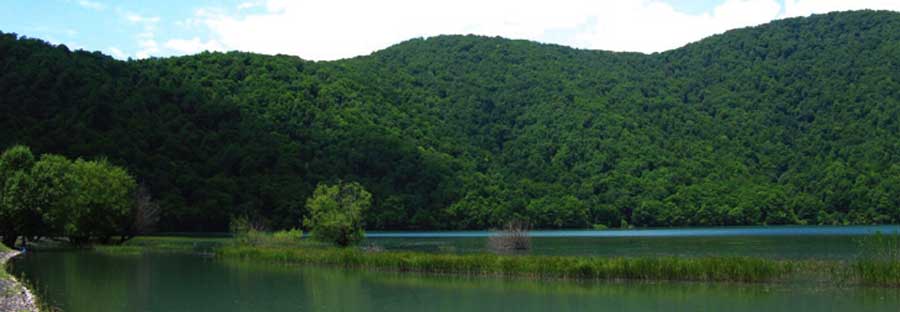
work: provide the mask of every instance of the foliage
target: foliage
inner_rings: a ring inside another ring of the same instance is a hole
[[[303,234],[302,230],[296,229],[292,229],[288,230],[277,231],[272,234],[272,239],[275,243],[282,244],[287,244],[299,242],[303,238]]]
[[[7,246],[12,246],[23,231],[23,225],[31,207],[30,197],[31,193],[28,173],[34,162],[34,156],[28,147],[16,145],[6,150],[0,157],[0,232],[3,237],[3,243]]]
[[[265,239],[266,233],[265,227],[261,222],[253,220],[245,216],[242,217],[232,218],[230,225],[230,230],[236,243],[243,245],[248,245],[255,246],[260,244]]]
[[[360,184],[352,182],[350,183],[339,183],[334,185],[320,184],[307,202],[307,208],[310,212],[310,216],[303,221],[304,225],[311,229],[312,237],[320,241],[332,243],[339,246],[355,245],[364,238],[362,215],[371,205],[371,194],[364,189]]]
[[[160,231],[225,231],[232,216],[253,215],[272,220],[272,229],[296,228],[312,214],[305,204],[320,183],[339,180],[356,181],[372,193],[372,207],[363,213],[368,229],[485,229],[502,226],[506,220],[521,219],[539,228],[606,226],[697,226],[779,224],[867,224],[900,222],[900,45],[900,12],[858,11],[788,19],[713,36],[678,49],[649,55],[582,50],[518,40],[472,36],[444,36],[409,40],[368,56],[329,62],[310,62],[293,57],[231,52],[121,62],[96,52],[74,51],[31,38],[0,34],[0,148],[27,141],[35,151],[73,157],[106,158],[138,177],[160,203]]]
[[[136,189],[136,184],[134,180],[123,168],[111,165],[106,160],[96,161],[86,161],[78,159],[73,162],[71,171],[74,188],[69,199],[72,205],[77,207],[72,215],[65,234],[73,240],[83,240],[89,237],[98,237],[104,242],[114,235],[119,234],[121,229],[126,228],[131,220],[130,215],[134,197],[133,193]]]
[[[6,150],[0,158],[0,228],[5,245],[12,246],[20,235],[28,240],[40,237],[68,237],[71,242],[78,244],[95,239],[106,242],[114,235],[126,236],[129,229],[135,227],[131,217],[135,206],[134,194],[136,183],[127,171],[104,160],[90,161],[79,159],[71,161],[59,155],[45,154],[36,161],[29,148],[22,146],[16,146]]]
[[[289,246],[298,244],[303,237],[303,231],[299,229],[284,230],[273,232],[268,232],[261,221],[245,217],[239,217],[231,219],[230,228],[234,241],[237,245],[250,246]]]

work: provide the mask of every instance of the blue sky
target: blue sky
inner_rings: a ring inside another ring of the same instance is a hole
[[[580,48],[651,53],[671,49],[729,29],[757,25],[776,19],[842,10],[865,9],[882,9],[900,11],[899,0],[562,0],[548,1],[526,0],[460,0],[448,1],[402,0],[365,1],[358,0],[300,1],[276,0],[166,0],[144,1],[70,0],[0,0],[0,31],[39,38],[75,49],[98,50],[121,59],[191,54],[206,50],[239,50],[270,54],[289,54],[315,60],[328,60],[367,54],[410,38],[446,34],[479,34],[562,44]]]

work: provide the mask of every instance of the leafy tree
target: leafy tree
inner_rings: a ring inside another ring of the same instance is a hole
[[[97,237],[103,242],[108,242],[111,237],[121,233],[122,229],[127,228],[132,220],[130,216],[134,202],[134,193],[137,187],[136,182],[123,168],[115,166],[104,160],[96,161],[86,161],[80,159],[73,161],[70,173],[74,188],[69,199],[75,208],[71,215],[66,234],[73,242],[79,243],[84,242],[91,237]]]
[[[348,246],[360,242],[364,237],[362,214],[371,206],[372,195],[359,184],[355,182],[349,183],[338,183],[334,185],[322,184],[318,185],[312,196],[307,202],[307,208],[310,212],[310,216],[303,221],[304,225],[310,229],[313,237],[318,240],[335,244],[339,246]]]
[[[30,222],[25,225],[27,229],[24,233],[32,237],[37,236],[48,236],[52,237],[61,236],[65,231],[67,217],[77,207],[70,201],[74,187],[71,175],[71,161],[61,156],[49,154],[44,154],[33,166],[29,175],[30,193],[34,208],[29,211],[33,212],[29,217]]]
[[[29,176],[29,172],[34,163],[34,156],[28,147],[17,145],[4,151],[0,158],[0,229],[4,244],[12,247],[25,229],[24,225],[29,222],[25,219],[32,214],[29,210],[34,209],[33,184]]]

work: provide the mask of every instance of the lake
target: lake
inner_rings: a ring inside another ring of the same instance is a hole
[[[532,231],[532,254],[548,255],[599,256],[703,256],[712,255],[735,256],[755,256],[779,259],[808,259],[849,260],[859,255],[859,238],[879,232],[889,234],[900,233],[900,225],[883,225],[876,226],[796,226],[651,229],[587,231]],[[429,252],[449,252],[462,253],[485,252],[487,237],[493,233],[485,231],[461,231],[457,232],[373,232],[367,234],[367,244],[373,244],[389,250],[409,250]]]
[[[173,253],[151,253],[135,255],[113,255],[87,251],[31,252],[12,261],[10,270],[34,284],[43,298],[69,312],[92,311],[466,311],[789,311],[897,311],[900,306],[900,290],[862,287],[846,288],[808,284],[773,284],[683,283],[667,282],[653,283],[509,279],[482,277],[438,276],[407,273],[373,272],[327,268],[216,260],[205,256]],[[875,230],[890,232],[897,228],[854,227],[840,233],[830,228],[803,228],[804,234],[758,233],[772,228],[741,228],[751,234],[719,235],[660,235],[642,230],[624,231],[638,234],[629,236],[611,231],[583,232],[579,235],[558,236],[559,232],[535,233],[535,252],[554,254],[612,254],[623,255],[646,254],[748,254],[808,258],[852,258],[857,251],[854,240]],[[475,251],[482,248],[487,232],[459,233],[371,233],[369,241],[395,249]],[[621,235],[616,237],[595,235]]]

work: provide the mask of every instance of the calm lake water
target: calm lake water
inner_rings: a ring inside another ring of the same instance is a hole
[[[39,287],[41,296],[68,312],[139,311],[426,311],[792,311],[897,311],[900,306],[900,290],[864,288],[845,289],[812,287],[801,285],[759,285],[680,283],[628,283],[604,282],[536,281],[517,279],[474,278],[370,272],[212,260],[204,257],[180,254],[108,255],[92,252],[49,252],[29,254],[13,263],[13,272],[24,276]]]
[[[859,255],[859,240],[865,236],[877,233],[893,234],[900,233],[900,226],[896,225],[880,226],[803,226],[747,227],[669,229],[582,231],[532,231],[532,254],[550,255],[605,256],[702,256],[711,255],[756,256],[783,259],[814,259],[847,260]],[[430,252],[449,252],[462,253],[485,252],[487,237],[493,233],[485,231],[466,232],[375,232],[367,234],[367,243],[381,246],[389,250],[410,250]]]
[[[13,260],[9,270],[37,286],[41,297],[68,312],[101,311],[792,311],[900,311],[900,289],[860,288],[840,288],[810,284],[768,285],[686,283],[654,283],[546,281],[405,274],[215,260],[197,255],[175,254],[110,255],[80,250],[76,252],[31,252]],[[534,233],[534,252],[547,254],[624,255],[662,254],[669,255],[744,254],[791,258],[825,258],[848,259],[857,254],[856,240],[875,231],[891,233],[899,231],[898,227],[815,228],[751,228],[729,229],[717,235],[703,235],[720,229],[691,230],[670,235],[660,235],[652,231],[550,232]],[[487,232],[459,233],[372,233],[369,241],[393,249],[466,252],[482,250]],[[744,231],[750,234],[733,234],[732,230]]]

